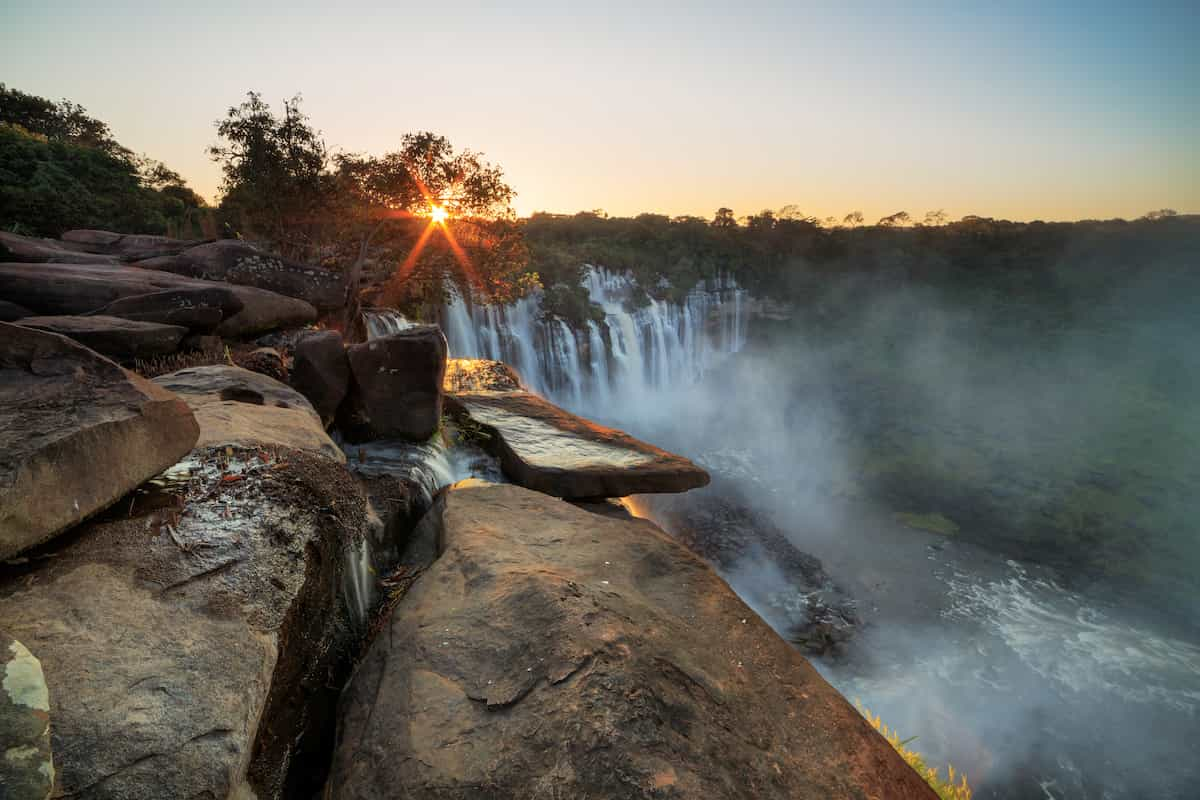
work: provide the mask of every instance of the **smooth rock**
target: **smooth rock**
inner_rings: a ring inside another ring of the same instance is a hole
[[[458,414],[468,416],[487,431],[507,476],[519,485],[564,498],[620,497],[633,494],[686,491],[709,483],[708,473],[687,459],[641,441],[621,431],[599,425],[572,414],[531,393],[522,391],[463,393],[446,397],[448,406]]]
[[[329,796],[335,800],[386,798],[692,798],[933,799],[931,789],[805,659],[781,639],[703,562],[648,521],[609,519],[525,488],[473,483],[448,490],[429,513],[440,522],[440,557],[419,578],[393,611],[385,631],[374,640],[343,695]]]
[[[189,368],[157,377],[152,382],[180,396],[193,411],[200,427],[197,447],[234,446],[248,447],[259,446],[285,447],[316,453],[339,462],[345,462],[345,454],[329,437],[320,418],[303,395],[284,384],[265,375],[234,366],[215,365]]]
[[[34,316],[34,312],[20,305],[4,300],[0,300],[0,322],[12,322],[28,316]]]
[[[446,366],[447,346],[445,337],[438,326],[422,325],[348,347],[347,352],[352,378],[347,398],[339,414],[339,425],[349,441],[356,442],[377,438],[399,437],[417,441],[427,440],[439,427],[443,403],[443,385]]]
[[[0,322],[0,561],[41,543],[103,509],[182,458],[196,443],[199,430],[192,412],[179,397],[131,373],[66,337]]]
[[[231,288],[215,287],[207,288],[183,288],[166,290],[148,294],[123,297],[91,313],[139,321],[182,326],[196,333],[206,333],[215,329],[226,316],[232,316],[242,310],[243,303]]]
[[[317,309],[305,301],[266,290],[243,286],[231,287],[245,306],[243,310],[223,320],[216,330],[217,335],[227,338],[245,338],[280,329],[303,327],[314,323],[318,317]]]
[[[176,352],[182,339],[187,333],[187,328],[180,326],[130,320],[117,317],[96,315],[92,316],[43,316],[23,318],[14,324],[66,336],[101,354],[117,360],[126,362],[141,358],[150,358]]]
[[[290,384],[309,400],[326,425],[331,424],[348,390],[350,375],[350,367],[341,335],[337,332],[327,330],[305,334],[295,344]]]
[[[352,652],[349,616],[341,600],[345,551],[361,532],[365,516],[362,494],[342,464],[310,453],[286,450],[263,461],[259,447],[249,450],[196,450],[185,463],[192,470],[177,500],[149,511],[134,507],[87,524],[52,558],[0,569],[0,620],[39,656],[52,696],[52,735],[59,796],[85,799],[256,798],[312,797],[315,791],[298,778],[320,762],[321,713],[313,700],[325,697]]]
[[[70,244],[51,239],[36,238],[0,231],[0,261],[11,261],[37,263],[55,262],[70,263],[117,264],[117,259],[112,256],[85,253]]]
[[[201,240],[184,240],[155,235],[131,234],[122,234],[99,230],[79,229],[65,232],[60,238],[65,242],[86,252],[116,256],[125,260],[140,260],[162,256],[175,255],[187,249],[205,243]]]
[[[0,629],[0,789],[7,800],[40,800],[50,797],[54,785],[55,773],[51,748],[49,692],[39,660],[21,643]]]
[[[319,309],[328,310],[340,308],[345,302],[345,282],[339,273],[287,260],[267,253],[245,242],[236,240],[220,240],[190,248],[177,255],[138,261],[136,266],[199,278],[259,288],[306,301]]]

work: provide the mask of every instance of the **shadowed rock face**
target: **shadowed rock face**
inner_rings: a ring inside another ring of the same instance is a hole
[[[66,337],[0,322],[0,561],[41,543],[113,503],[131,489],[175,463],[197,443],[198,425],[187,405],[175,395],[127,371]]]
[[[332,798],[662,798],[933,798],[929,788],[810,665],[757,618],[703,562],[647,521],[612,519],[518,487],[468,483],[448,491],[429,514],[440,524],[441,555],[401,601],[345,691],[330,789]]]
[[[139,358],[150,358],[176,352],[182,339],[187,333],[187,327],[132,320],[111,316],[95,315],[91,316],[41,316],[24,318],[15,323],[21,326],[64,335],[101,354],[119,361],[129,362]]]
[[[484,427],[491,435],[507,477],[523,486],[563,498],[618,497],[641,493],[680,492],[707,485],[709,474],[688,460],[641,441],[621,431],[604,427],[576,416],[531,393],[520,391],[463,393],[447,398],[451,407]]]
[[[422,325],[350,346],[347,350],[352,379],[347,398],[339,412],[339,425],[350,442],[361,442],[376,438],[399,437],[417,441],[428,439],[439,427],[443,403],[443,386],[447,357],[446,337],[436,325]]]
[[[134,234],[124,234],[92,229],[67,230],[61,237],[65,245],[84,252],[111,255],[128,260],[138,260],[161,256],[177,254],[189,248],[205,243],[203,240],[182,240],[156,235]]]
[[[294,358],[291,380],[293,386],[307,397],[324,422],[328,424],[332,422],[339,406],[346,395],[350,378],[350,369],[341,335],[335,331],[319,331],[306,334],[297,341],[294,351]]]
[[[183,326],[194,332],[206,333],[217,327],[225,317],[232,316],[243,309],[243,303],[231,289],[222,287],[206,288],[183,288],[121,298],[92,313],[133,320]]]
[[[75,244],[49,239],[42,239],[22,236],[0,230],[0,259],[19,262],[40,263],[48,262],[113,264],[117,263],[117,259],[110,255],[90,254]]]
[[[14,800],[30,800],[50,797],[55,775],[51,750],[49,694],[40,663],[20,642],[0,629],[0,789],[4,790],[4,797]]]

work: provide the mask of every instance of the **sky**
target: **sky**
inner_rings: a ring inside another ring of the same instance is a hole
[[[709,216],[723,205],[741,215],[789,205],[821,218],[861,210],[869,221],[903,209],[918,218],[930,210],[1018,219],[1133,218],[1155,208],[1200,211],[1200,9],[1191,3],[840,3],[587,3],[236,3],[0,2],[0,83],[49,98],[70,98],[110,125],[119,142],[174,167],[209,201],[219,195],[220,171],[204,152],[216,139],[214,122],[253,89],[276,105],[296,93],[331,150],[375,154],[394,149],[405,131],[432,130],[500,165],[516,191],[517,212],[603,210],[616,216],[647,212]]]

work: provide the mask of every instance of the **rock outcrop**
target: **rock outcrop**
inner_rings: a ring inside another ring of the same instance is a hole
[[[241,447],[267,446],[288,448],[316,453],[338,462],[345,462],[345,455],[329,437],[320,418],[303,395],[271,377],[235,366],[216,365],[188,368],[157,377],[153,382],[183,398],[193,410],[200,425],[198,447],[236,446]]]
[[[165,290],[148,294],[123,297],[91,313],[119,317],[130,320],[182,326],[195,333],[208,333],[217,327],[224,318],[232,316],[242,310],[243,303],[232,289],[214,286],[209,288],[185,288]]]
[[[347,392],[350,378],[350,368],[341,335],[335,331],[317,331],[303,335],[297,342],[294,349],[293,365],[290,377],[292,386],[307,398],[326,425],[331,424]]]
[[[87,253],[79,248],[57,240],[26,237],[0,230],[0,261],[11,261],[35,263],[78,263],[115,264],[118,260],[112,256]]]
[[[150,358],[176,352],[182,339],[187,333],[187,327],[131,320],[119,317],[100,315],[87,316],[40,316],[24,318],[14,323],[21,326],[66,336],[103,355],[118,361],[128,362],[141,358]]]
[[[448,396],[447,403],[458,414],[467,416],[486,430],[508,477],[519,485],[562,498],[618,497],[641,493],[680,492],[707,485],[709,474],[687,459],[647,444],[625,433],[576,416],[531,393],[522,391],[464,393]]]
[[[25,317],[34,316],[34,313],[28,309],[15,303],[4,300],[0,300],[0,322],[11,322]]]
[[[782,797],[797,798],[934,798],[926,784],[819,674],[750,610],[704,563],[648,521],[611,519],[519,487],[470,483],[448,491],[429,514],[439,514],[441,554],[397,606],[384,633],[375,639],[344,695],[329,795],[333,798],[526,798]]]
[[[347,397],[339,414],[339,425],[349,441],[358,442],[376,438],[399,437],[417,441],[428,439],[439,427],[443,404],[443,387],[448,349],[445,337],[438,326],[422,325],[348,347],[347,352],[352,378]]]
[[[7,800],[40,800],[50,797],[54,785],[55,773],[51,749],[49,693],[39,660],[21,643],[0,629],[0,789]]]
[[[71,247],[85,252],[115,256],[125,260],[142,260],[151,258],[178,254],[185,250],[206,243],[201,240],[181,240],[158,235],[126,234],[90,229],[67,230],[60,238]]]
[[[342,307],[345,300],[345,282],[339,273],[287,260],[267,253],[245,242],[234,240],[221,240],[188,248],[177,255],[154,258],[136,262],[139,267],[232,284],[255,287],[306,301],[319,309],[330,310]]]
[[[0,561],[41,543],[110,505],[135,487],[175,463],[192,448],[198,437],[197,423],[187,405],[175,395],[131,373],[66,337],[0,322]]]

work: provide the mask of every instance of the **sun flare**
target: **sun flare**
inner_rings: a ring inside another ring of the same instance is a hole
[[[443,224],[449,219],[449,213],[445,207],[440,205],[432,205],[430,209],[430,218],[434,223]]]

